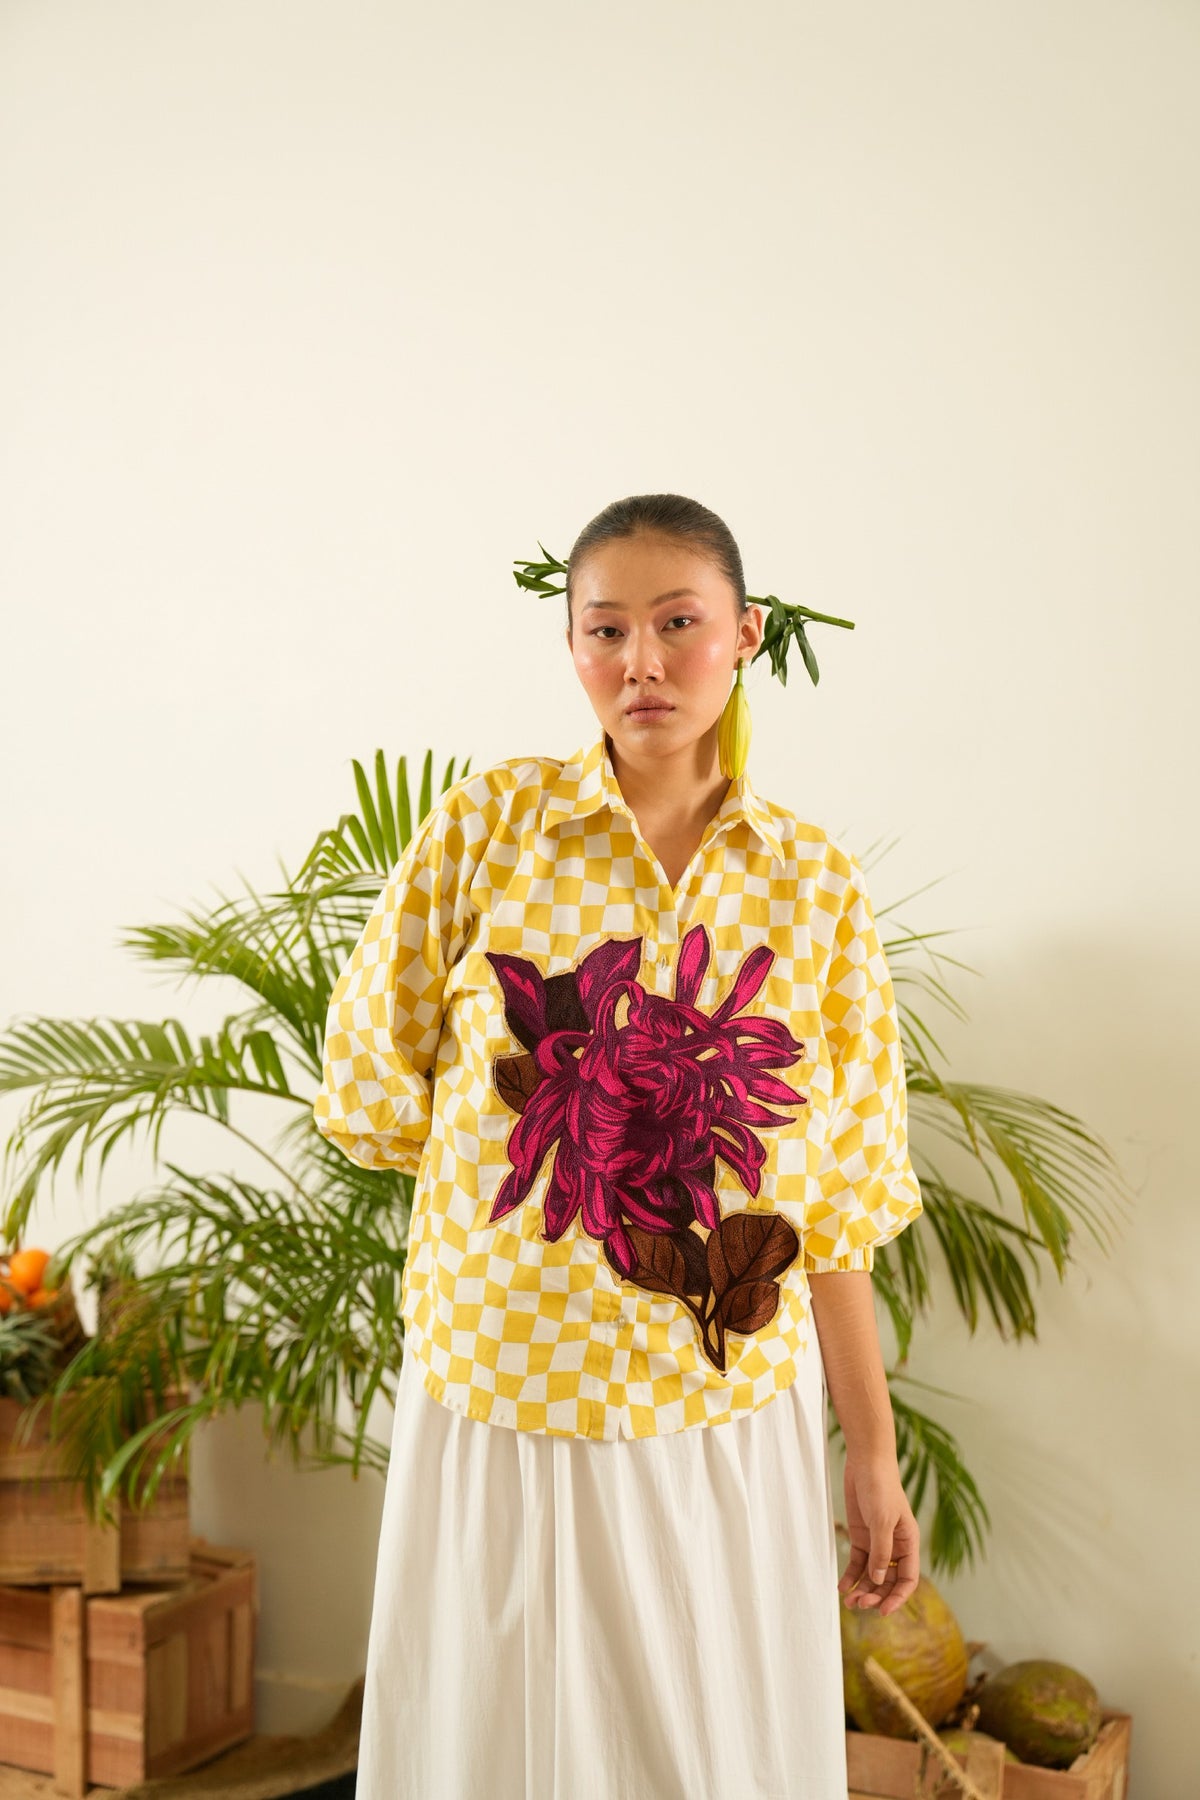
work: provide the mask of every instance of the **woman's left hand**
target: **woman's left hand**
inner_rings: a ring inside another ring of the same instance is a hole
[[[837,1585],[848,1606],[863,1608],[877,1606],[881,1614],[889,1614],[905,1603],[916,1588],[919,1578],[920,1529],[902,1487],[897,1460],[894,1455],[867,1456],[846,1452],[844,1491],[851,1550],[848,1564]]]

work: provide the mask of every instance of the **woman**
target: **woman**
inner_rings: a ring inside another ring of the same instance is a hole
[[[401,1302],[406,1331],[375,1580],[358,1776],[358,1800],[785,1800],[844,1800],[847,1791],[838,1604],[896,1609],[919,1580],[919,1531],[901,1484],[870,1283],[873,1252],[923,1210],[907,1147],[904,1071],[892,988],[858,859],[824,832],[721,770],[717,735],[733,672],[763,641],[733,537],[715,513],[678,495],[616,501],[580,534],[567,565],[567,648],[601,730],[569,759],[519,755],[453,783],[421,823],[385,886],[331,998],[317,1127],[356,1162],[417,1177]],[[838,1580],[825,1420],[828,1391],[844,1434],[850,1559]]]

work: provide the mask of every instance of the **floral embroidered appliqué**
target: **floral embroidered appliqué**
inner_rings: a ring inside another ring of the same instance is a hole
[[[603,1243],[608,1262],[625,1281],[681,1301],[696,1319],[705,1355],[724,1372],[727,1332],[752,1333],[771,1321],[779,1304],[778,1280],[799,1252],[800,1240],[791,1223],[777,1214],[749,1211],[721,1214],[715,1187],[716,1159],[721,1157],[750,1195],[758,1194],[765,1154],[757,1132],[793,1122],[769,1107],[808,1104],[771,1071],[804,1059],[805,1049],[781,1021],[744,1012],[765,982],[776,952],[759,945],[744,957],[727,996],[710,1016],[694,1004],[712,955],[706,928],[697,924],[681,941],[673,999],[648,991],[637,981],[642,941],[608,939],[596,946],[574,969],[546,977],[528,958],[486,951],[504,992],[506,1023],[525,1051],[493,1060],[492,1077],[499,1096],[520,1116],[506,1142],[511,1168],[498,1189],[490,1217],[499,1220],[526,1200],[551,1145],[555,1154],[544,1202],[545,1240],[558,1241],[578,1217],[586,1234]]]

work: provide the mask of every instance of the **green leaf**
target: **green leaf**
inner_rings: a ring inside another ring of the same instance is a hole
[[[364,769],[357,759],[351,759],[367,841],[374,866],[382,868],[387,860],[378,817]]]

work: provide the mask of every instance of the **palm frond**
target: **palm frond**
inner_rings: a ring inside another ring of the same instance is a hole
[[[383,876],[353,869],[300,892],[288,886],[261,895],[248,885],[248,895],[225,899],[212,912],[191,911],[183,921],[133,928],[124,935],[124,945],[146,960],[175,966],[184,977],[220,974],[242,982],[257,998],[260,1016],[276,1018],[283,1024],[305,1065],[318,1077],[325,1016],[331,991],[383,885]]]
[[[353,871],[366,871],[383,878],[395,864],[413,832],[429,811],[433,800],[433,750],[428,748],[423,759],[419,791],[414,804],[410,789],[406,756],[400,756],[392,783],[382,749],[377,749],[374,761],[374,790],[360,761],[351,759],[360,811],[342,813],[335,826],[321,831],[297,872],[292,886],[301,891]],[[442,793],[468,773],[470,758],[465,760],[458,775],[454,776],[455,758],[449,758],[442,780]]]
[[[269,1030],[233,1015],[215,1032],[192,1038],[181,1020],[62,1019],[22,1016],[0,1034],[0,1093],[33,1090],[5,1145],[5,1174],[15,1171],[4,1223],[7,1237],[18,1238],[43,1175],[57,1171],[73,1145],[78,1145],[77,1178],[82,1179],[89,1151],[98,1147],[100,1173],[120,1138],[144,1127],[156,1156],[166,1118],[175,1111],[202,1115],[232,1130],[228,1099],[233,1092],[262,1094],[310,1106],[290,1085],[279,1049]],[[17,1168],[18,1159],[28,1151],[23,1168]]]
[[[1040,1276],[1039,1253],[1043,1247],[1037,1235],[955,1188],[936,1171],[923,1170],[919,1178],[923,1201],[922,1232],[908,1231],[880,1247],[874,1262],[874,1285],[888,1309],[897,1332],[899,1361],[907,1359],[914,1313],[925,1310],[929,1300],[927,1235],[937,1243],[960,1310],[973,1336],[985,1306],[1002,1340],[1036,1337],[1036,1316],[1029,1274]]]
[[[913,1378],[896,1374],[889,1378],[902,1485],[914,1513],[919,1515],[928,1495],[932,1491],[928,1536],[924,1541],[929,1553],[929,1565],[934,1572],[956,1573],[965,1562],[973,1566],[977,1555],[984,1547],[990,1516],[975,1481],[964,1464],[957,1441],[947,1429],[897,1395],[891,1382]]]
[[[322,1203],[336,1215],[369,1219],[377,1213],[387,1214],[387,1228],[397,1241],[405,1244],[415,1189],[415,1176],[393,1168],[365,1168],[347,1158],[341,1150],[313,1128],[311,1116],[289,1119],[280,1133],[278,1147],[298,1173],[305,1190],[318,1193]]]
[[[175,967],[185,977],[224,976],[242,985],[268,1010],[277,1027],[285,1026],[300,1055],[311,1066],[313,1045],[325,1020],[320,1001],[325,979],[336,980],[336,955],[297,926],[299,911],[294,895],[285,906],[276,895],[270,904],[246,881],[246,895],[224,899],[213,911],[187,910],[179,922],[155,923],[127,929],[120,938],[121,945],[143,960]]]
[[[909,1354],[915,1319],[926,1311],[931,1303],[931,1288],[925,1234],[914,1228],[903,1231],[897,1238],[877,1247],[873,1258],[872,1281],[873,1292],[882,1300],[896,1334],[898,1362],[903,1366]]]
[[[995,1164],[1008,1175],[1019,1199],[1026,1225],[1049,1254],[1060,1277],[1066,1266],[1075,1220],[1080,1221],[1104,1250],[1111,1246],[1118,1213],[1128,1216],[1131,1200],[1117,1161],[1109,1146],[1078,1117],[1044,1099],[1008,1088],[969,1082],[937,1082],[936,1104],[926,1104],[928,1085],[919,1075],[909,1086],[910,1114],[977,1159],[991,1186],[999,1213],[1005,1210]]]
[[[304,1433],[311,1432],[313,1462],[386,1463],[386,1450],[366,1439],[367,1413],[377,1391],[391,1399],[402,1354],[403,1328],[398,1309],[405,1227],[383,1203],[344,1211],[327,1196],[274,1191],[231,1176],[199,1177],[168,1163],[172,1180],[143,1193],[76,1235],[55,1255],[65,1276],[84,1252],[118,1244],[125,1255],[153,1252],[154,1265],[138,1278],[138,1304],[122,1314],[107,1339],[91,1338],[58,1382],[58,1393],[86,1386],[88,1404],[58,1417],[88,1494],[106,1496],[145,1448],[151,1462],[136,1462],[138,1478],[157,1484],[181,1444],[200,1422],[226,1407],[260,1404],[273,1442],[283,1441],[299,1461]],[[117,1454],[127,1440],[130,1411],[144,1391],[148,1376],[159,1400],[175,1386],[200,1388],[199,1395],[148,1424],[135,1449]],[[357,1410],[356,1429],[348,1434],[335,1422],[339,1397],[344,1390]],[[388,1195],[388,1183],[375,1182],[378,1202]]]

